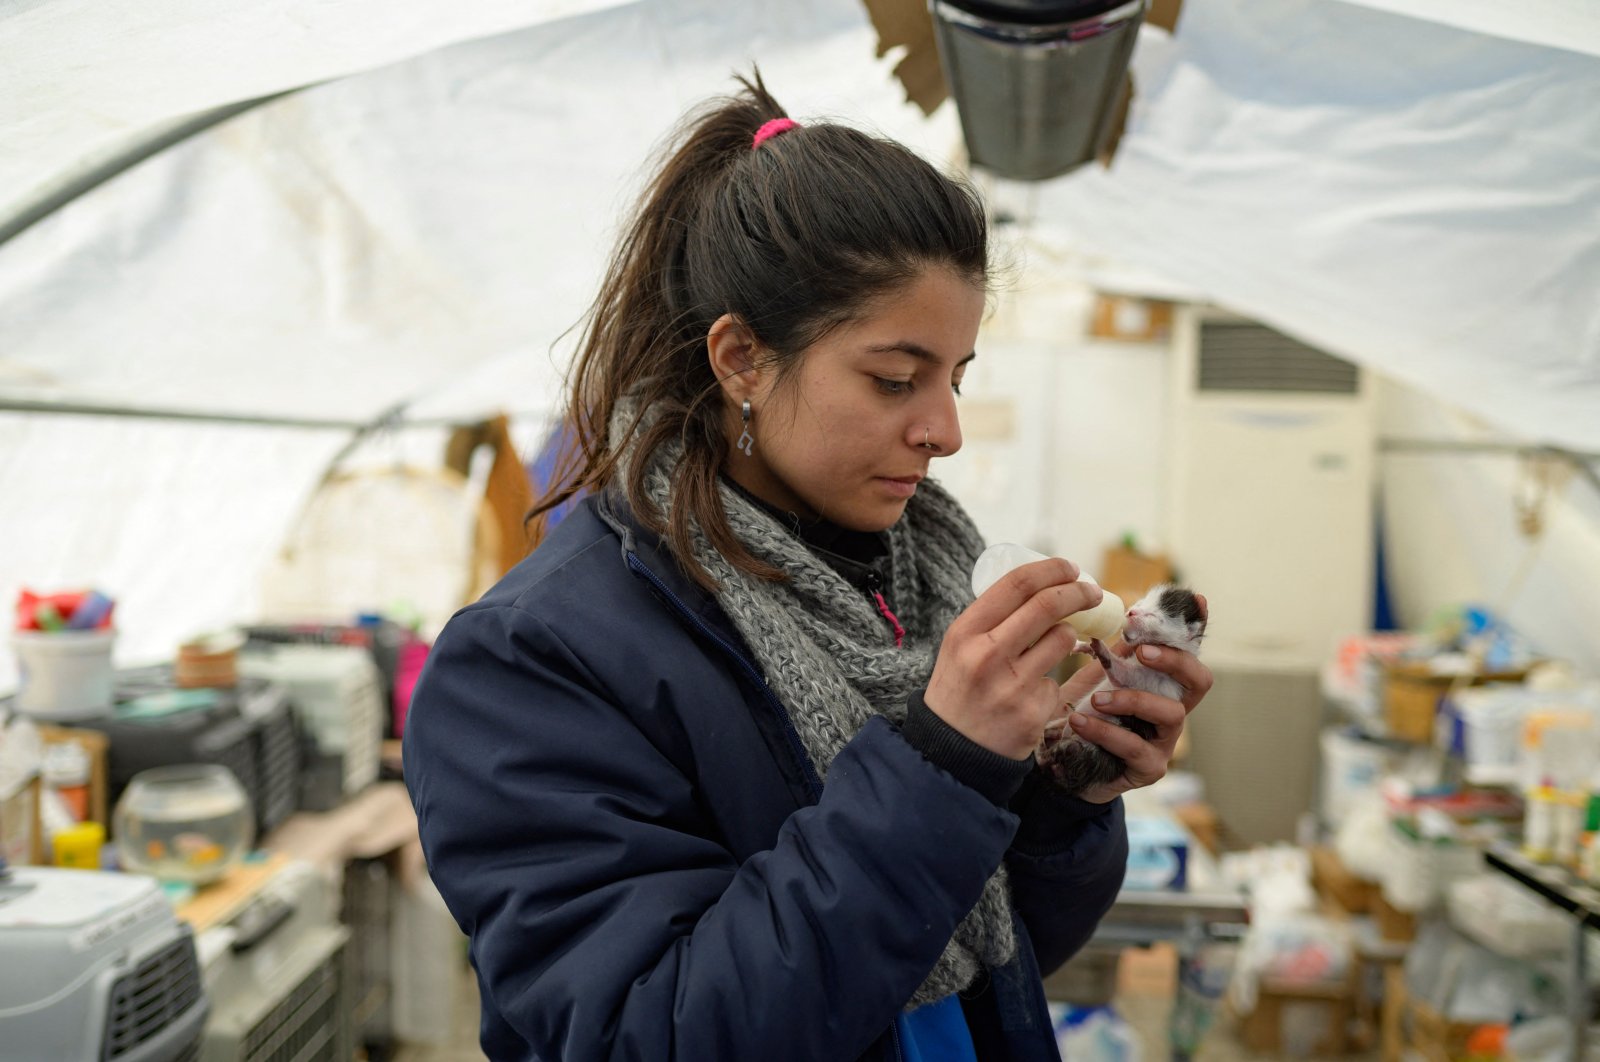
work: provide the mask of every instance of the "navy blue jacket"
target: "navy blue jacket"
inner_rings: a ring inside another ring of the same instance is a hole
[[[934,764],[882,717],[871,721],[834,760],[824,790],[786,714],[723,612],[615,498],[590,497],[480,601],[452,617],[433,648],[412,702],[404,738],[404,764],[431,876],[470,942],[482,998],[481,1047],[493,1060],[556,1059],[802,1060],[899,1059],[893,1023],[1002,859],[1010,866],[1020,957],[964,994],[963,1005],[980,1060],[1057,1059],[1039,976],[1081,948],[1120,887],[1128,849],[1120,801],[1096,806],[1060,795],[1032,774],[1004,807]]]

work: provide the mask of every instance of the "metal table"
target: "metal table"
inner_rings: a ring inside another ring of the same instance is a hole
[[[1585,1058],[1587,1034],[1591,1016],[1590,1011],[1585,930],[1600,929],[1600,891],[1584,882],[1563,867],[1536,863],[1508,844],[1495,843],[1484,851],[1486,863],[1573,917],[1573,940],[1568,971],[1568,1004],[1573,1043],[1572,1060],[1580,1062]]]

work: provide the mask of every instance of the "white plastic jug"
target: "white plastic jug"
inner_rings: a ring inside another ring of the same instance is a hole
[[[37,719],[52,721],[73,721],[104,714],[112,707],[114,673],[112,661],[114,631],[108,628],[84,631],[14,631],[11,636],[12,648],[18,664],[19,681],[15,704],[18,711]]]

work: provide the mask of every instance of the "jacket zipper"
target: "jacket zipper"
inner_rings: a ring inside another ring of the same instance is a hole
[[[889,1030],[892,1050],[895,1062],[904,1062],[904,1053],[900,1042],[898,1020],[891,1023]]]
[[[719,646],[740,665],[744,672],[761,691],[767,703],[781,723],[785,736],[800,764],[813,800],[820,800],[822,784],[788,714],[752,663],[720,634],[695,615],[671,589],[632,552],[628,554],[629,567],[645,578],[695,627]]]

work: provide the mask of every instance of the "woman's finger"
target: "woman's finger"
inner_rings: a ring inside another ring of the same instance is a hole
[[[1062,704],[1076,704],[1086,697],[1104,681],[1105,673],[1098,661],[1091,660],[1072,674],[1062,686]]]
[[[1001,577],[981,595],[962,614],[956,622],[970,627],[972,633],[993,631],[1018,611],[1024,604],[1047,587],[1071,584],[1077,580],[1080,571],[1077,566],[1062,558],[1049,558],[1019,566]]]
[[[1151,743],[1119,725],[1075,711],[1069,718],[1069,724],[1081,737],[1123,760],[1130,775],[1148,773],[1152,765],[1158,765],[1164,769],[1166,758]]]
[[[1186,709],[1193,710],[1211,689],[1214,679],[1212,672],[1191,653],[1169,647],[1150,645],[1144,645],[1137,648],[1137,659],[1154,670],[1163,672],[1175,679],[1185,690],[1181,700]]]
[[[1016,669],[1023,676],[1049,676],[1065,657],[1070,654],[1078,640],[1077,634],[1070,624],[1057,622],[1049,625],[1036,641],[1017,658]]]
[[[1103,598],[1103,591],[1093,584],[1075,581],[1067,584],[1056,584],[1045,587],[1020,606],[992,632],[997,644],[1008,650],[1011,658],[1017,659],[1068,616],[1092,607]],[[1062,649],[1056,661],[1066,656],[1077,643],[1077,634],[1073,631],[1073,641]]]
[[[1173,742],[1183,727],[1188,712],[1180,702],[1148,692],[1128,689],[1096,693],[1089,704],[1096,711],[1109,715],[1139,718],[1153,725],[1158,735],[1165,736],[1170,734]]]

